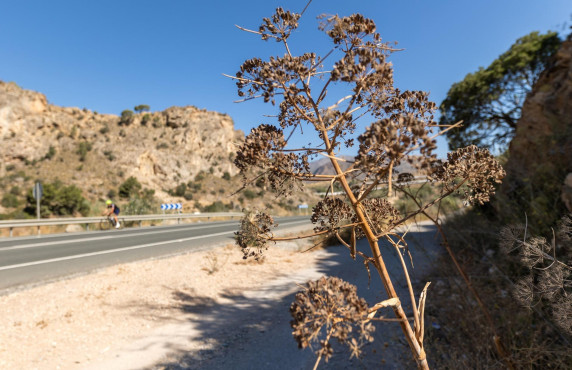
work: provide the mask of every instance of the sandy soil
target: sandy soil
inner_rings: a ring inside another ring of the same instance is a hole
[[[0,311],[2,315],[0,326],[0,369],[66,369],[85,368],[105,358],[108,352],[122,348],[137,339],[148,337],[155,329],[171,324],[192,320],[195,315],[184,310],[185,297],[199,297],[206,301],[225,303],[224,294],[232,294],[257,287],[282,274],[311,266],[316,259],[313,253],[300,254],[295,251],[304,247],[300,244],[291,244],[283,248],[273,248],[269,251],[267,260],[263,263],[242,261],[242,255],[237,246],[218,247],[215,251],[194,253],[157,260],[152,260],[113,266],[88,275],[61,281],[10,294],[0,297]]]
[[[270,248],[265,263],[245,262],[236,246],[223,246],[211,252],[202,252],[161,259],[114,266],[82,277],[61,281],[0,297],[0,311],[3,319],[0,325],[0,369],[289,369],[309,369],[314,365],[315,357],[311,350],[300,351],[291,335],[289,306],[299,285],[323,275],[335,275],[357,285],[359,294],[371,304],[387,299],[378,276],[372,275],[371,282],[361,260],[352,261],[343,246],[305,253],[298,252],[307,249],[308,243],[299,241]],[[375,334],[375,341],[364,349],[365,359],[350,359],[346,350],[335,354],[333,359],[319,367],[327,369],[364,369],[373,368],[398,369],[415,367],[399,326],[394,323],[380,323]],[[423,275],[440,252],[433,231],[422,227],[408,235],[416,268],[411,270],[414,284],[424,286]],[[408,306],[406,285],[396,256],[389,250],[385,250],[387,264],[406,311]],[[368,248],[362,243],[357,248]]]

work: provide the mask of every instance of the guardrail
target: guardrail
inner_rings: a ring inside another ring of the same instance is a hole
[[[105,219],[105,216],[101,216],[97,217],[85,217],[63,218],[35,219],[9,220],[0,221],[0,229],[9,229],[9,235],[11,238],[14,228],[33,227],[37,227],[38,235],[40,234],[40,227],[43,226],[64,225],[79,224],[85,224],[88,231],[89,229],[89,224],[98,223]],[[119,216],[119,219],[128,222],[139,221],[139,226],[141,226],[141,222],[147,220],[160,220],[177,219],[179,223],[181,219],[196,218],[204,218],[209,219],[215,217],[241,217],[245,214],[234,212],[228,212],[224,213],[215,213],[187,214],[183,213],[179,214],[163,214],[141,215],[124,215]]]

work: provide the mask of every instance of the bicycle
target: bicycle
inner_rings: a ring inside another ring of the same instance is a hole
[[[102,218],[99,225],[99,229],[102,230],[106,230],[115,229],[116,223],[115,225],[115,220],[112,216],[107,216]],[[118,218],[120,225],[121,226],[117,229],[123,229],[124,227],[125,221],[122,219]]]

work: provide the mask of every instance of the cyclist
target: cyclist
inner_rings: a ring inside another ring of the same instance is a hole
[[[118,229],[120,228],[120,224],[118,220],[118,216],[120,211],[119,207],[112,202],[109,198],[106,202],[107,207],[107,211],[103,213],[108,217],[113,216],[115,223],[115,228]]]

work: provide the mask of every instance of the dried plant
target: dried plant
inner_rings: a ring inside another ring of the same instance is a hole
[[[364,342],[373,342],[372,332],[376,329],[369,321],[369,307],[365,300],[357,296],[357,287],[336,277],[323,277],[317,281],[309,282],[304,290],[296,294],[295,300],[292,304],[290,310],[293,317],[292,326],[294,330],[293,335],[301,349],[311,346],[312,342],[320,342],[320,348],[315,352],[319,355],[316,367],[322,357],[327,361],[333,354],[330,339],[336,339],[341,343],[347,345],[351,352],[351,356],[359,357],[361,353],[360,349]]]
[[[235,79],[241,101],[259,98],[278,107],[277,124],[263,124],[252,130],[239,148],[235,162],[247,184],[263,177],[279,195],[285,196],[308,181],[324,181],[332,192],[335,184],[344,191],[344,197],[325,196],[313,209],[311,220],[315,225],[314,233],[296,238],[327,234],[334,235],[349,250],[351,257],[361,256],[368,271],[372,265],[381,278],[389,299],[369,308],[350,285],[335,278],[322,279],[313,283],[297,296],[292,308],[294,335],[302,347],[306,347],[324,331],[318,355],[327,359],[331,353],[330,339],[335,338],[350,345],[352,355],[359,355],[359,344],[370,339],[370,319],[381,309],[390,307],[395,314],[419,368],[428,369],[423,343],[424,325],[423,315],[427,286],[422,292],[417,302],[401,252],[406,247],[405,240],[394,232],[395,227],[420,214],[454,192],[464,191],[467,202],[480,203],[487,201],[504,172],[488,152],[472,146],[455,152],[443,163],[437,161],[433,151],[436,147],[434,138],[461,123],[445,128],[434,123],[435,104],[429,101],[427,93],[420,91],[402,91],[394,87],[392,66],[388,59],[397,49],[382,40],[373,21],[357,14],[346,17],[332,16],[319,16],[319,29],[325,33],[332,45],[332,49],[321,56],[310,52],[295,56],[288,41],[303,15],[278,8],[272,17],[264,19],[258,30],[241,29],[260,36],[262,40],[274,40],[284,46],[284,55],[271,57],[267,60],[253,58],[244,62],[235,76],[226,76]],[[406,215],[400,215],[387,198],[372,198],[371,194],[381,183],[407,192],[406,182],[411,180],[412,174],[398,174],[394,168],[405,162],[411,163],[428,176],[426,180],[440,182],[442,191],[438,197],[425,204],[419,204],[418,210]],[[269,242],[287,239],[274,237],[271,231],[272,217],[257,211],[246,213],[236,239],[246,257],[261,258]],[[394,288],[379,247],[378,239],[385,239],[394,246],[402,262],[403,272],[408,283],[414,323],[411,325]],[[335,175],[313,175],[309,169],[309,160],[319,156],[330,158]],[[339,150],[355,146],[357,137],[357,156],[347,170],[341,170]],[[289,146],[290,138],[313,130],[319,139],[298,148]],[[356,239],[365,236],[371,248],[368,254],[356,251]],[[334,84],[336,93],[345,89],[346,93],[335,99],[327,95]],[[350,338],[349,326],[358,326],[357,337]],[[362,183],[357,186],[349,186],[352,179]],[[356,137],[359,128],[363,133]],[[439,127],[441,132],[432,132]]]
[[[221,253],[212,251],[205,256],[206,264],[207,265],[204,269],[210,275],[214,274],[222,269],[228,260],[229,256],[228,253],[223,259]]]
[[[522,265],[528,269],[529,273],[518,281],[514,286],[513,295],[520,304],[526,307],[536,306],[549,312],[555,324],[566,334],[572,335],[572,228],[572,215],[563,218],[560,223],[557,232],[553,232],[552,240],[548,242],[545,238],[528,235],[526,225],[505,227],[501,232],[500,246],[507,254],[515,254]]]

